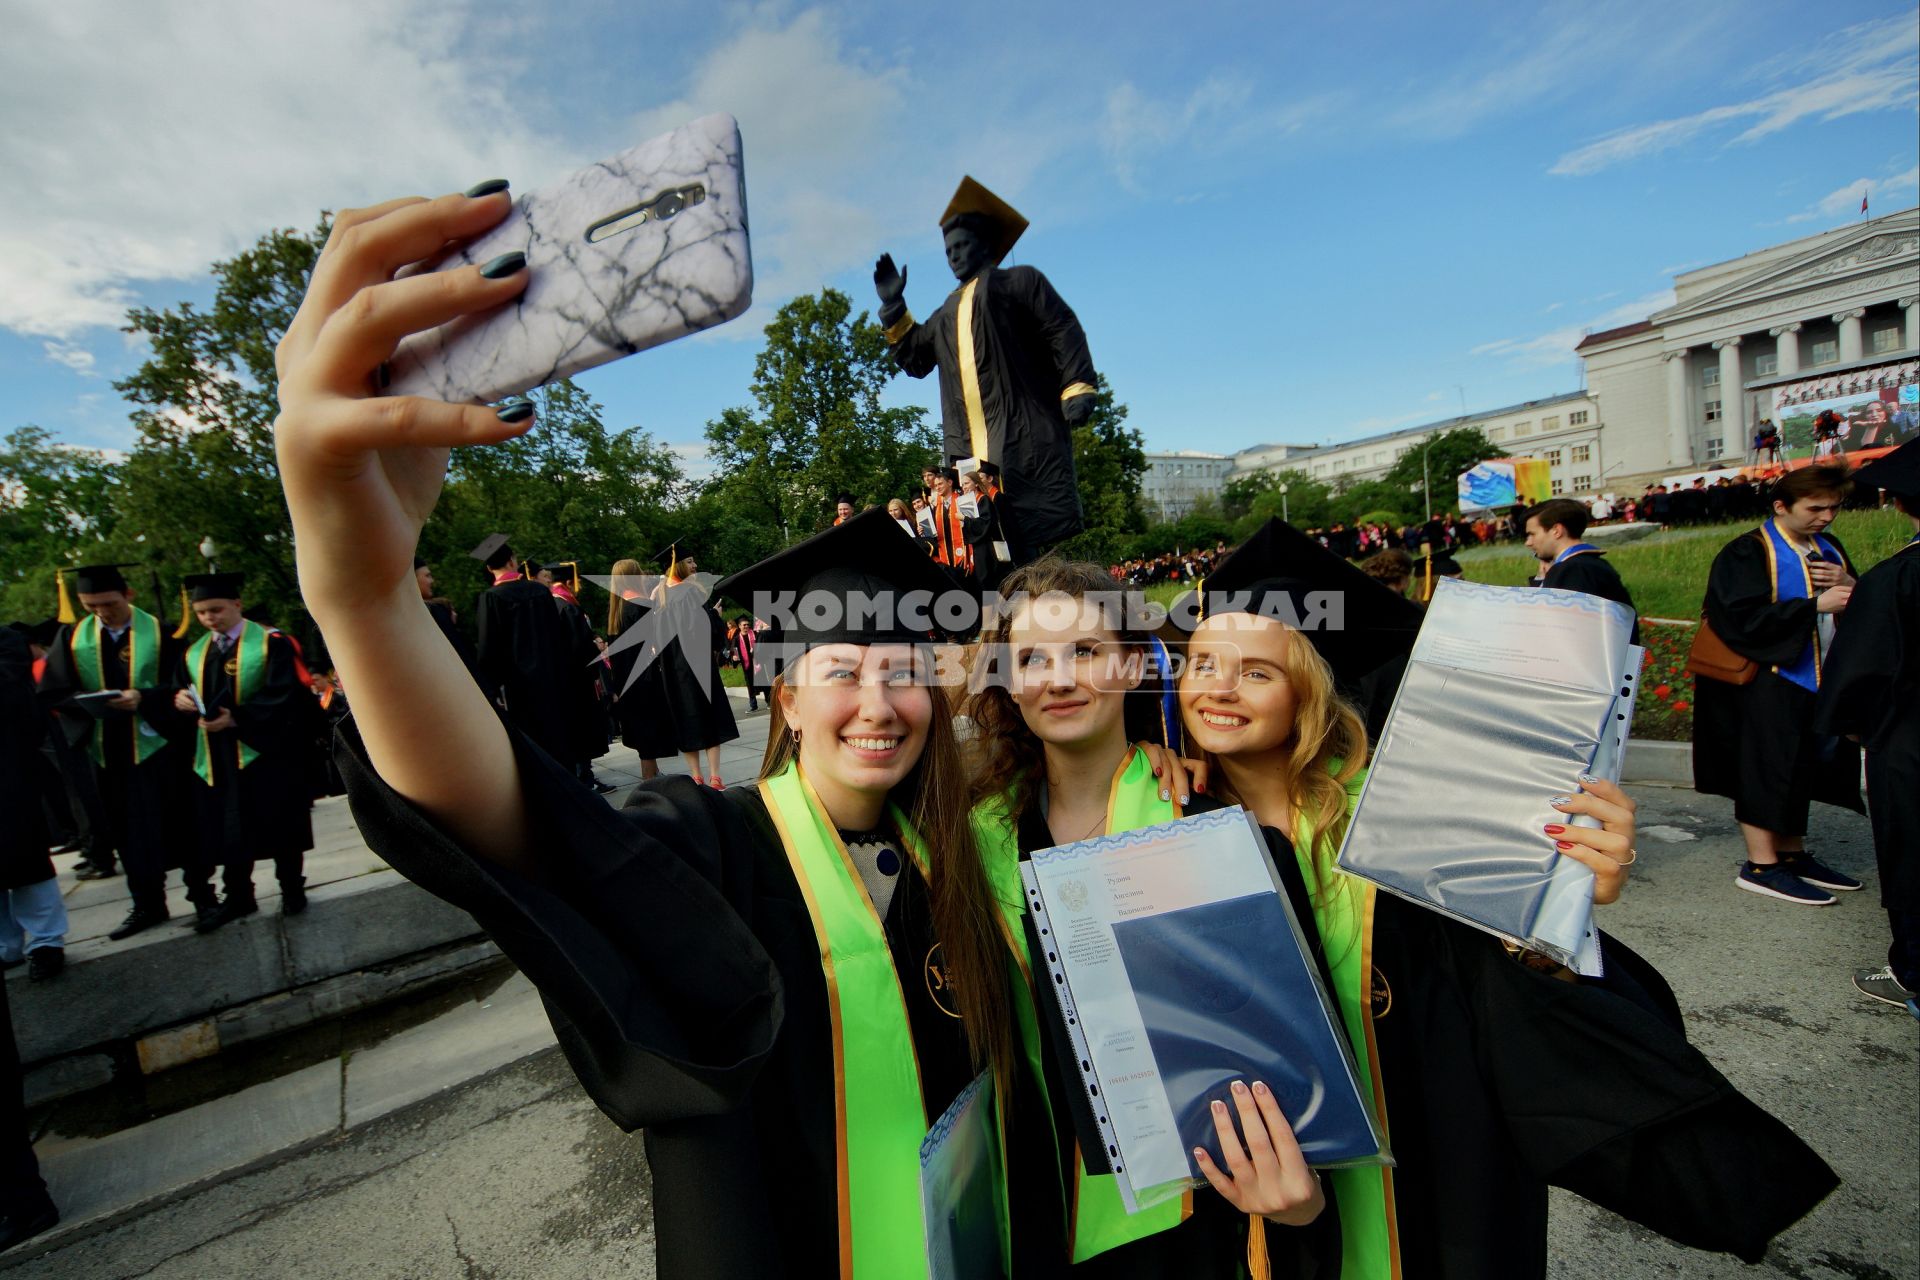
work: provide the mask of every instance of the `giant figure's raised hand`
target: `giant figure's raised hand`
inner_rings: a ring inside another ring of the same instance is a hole
[[[1032,559],[1084,527],[1072,457],[1071,428],[1087,420],[1095,403],[1097,378],[1078,319],[1038,269],[999,266],[1028,224],[1019,213],[971,178],[964,178],[941,220],[948,264],[959,284],[930,319],[916,323],[904,302],[906,273],[885,253],[876,264],[874,279],[881,303],[879,318],[899,367],[916,379],[939,370],[945,454],[949,463],[970,456],[997,469],[1003,489],[993,500],[1013,559],[1002,571]]]

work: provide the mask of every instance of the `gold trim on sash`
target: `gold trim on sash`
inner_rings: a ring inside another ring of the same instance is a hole
[[[983,277],[976,276],[962,287],[956,313],[956,346],[965,415],[974,458],[982,462],[998,462],[988,454],[990,441],[985,419],[977,365],[973,328],[974,294]]]
[[[1060,398],[1063,403],[1068,400],[1078,396],[1096,394],[1096,388],[1092,385],[1082,382],[1075,382],[1063,389],[1061,393]]]
[[[1373,885],[1369,884],[1365,886],[1366,903],[1362,916],[1362,950],[1360,974],[1367,987],[1360,1005],[1368,1052],[1368,1062],[1377,1117],[1383,1138],[1390,1149],[1391,1140],[1379,1054],[1371,1009],[1371,989],[1373,970],[1374,911],[1378,895]],[[1383,1165],[1380,1170],[1382,1178],[1391,1275],[1396,1280],[1402,1277],[1401,1253],[1398,1237],[1396,1200],[1391,1165]]]
[[[910,310],[903,313],[899,320],[884,328],[883,336],[890,345],[899,343],[912,329],[916,323]]]

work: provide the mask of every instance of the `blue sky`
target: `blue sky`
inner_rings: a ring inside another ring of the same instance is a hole
[[[69,0],[12,17],[0,61],[0,169],[13,179],[0,216],[0,429],[34,421],[75,445],[124,448],[132,434],[112,383],[142,356],[115,327],[125,308],[210,298],[205,266],[275,226],[311,226],[317,211],[506,176],[524,189],[712,109],[732,110],[743,124],[759,283],[753,312],[724,329],[583,376],[614,426],[639,425],[696,459],[705,422],[748,396],[760,327],[784,299],[831,283],[871,308],[870,263],[884,249],[910,264],[909,303],[924,316],[950,288],[934,220],[961,173],[973,173],[1032,220],[1013,260],[1041,267],[1081,316],[1093,353],[1151,448],[1236,449],[1262,441],[1332,441],[1577,388],[1580,334],[1641,318],[1669,299],[1672,273],[1854,221],[1863,190],[1877,215],[1916,204],[1920,22],[1912,5],[1746,3],[1509,5],[1132,4],[728,5],[583,1],[549,7],[426,0],[331,0],[325,5],[208,0],[190,8]],[[893,401],[935,405],[935,384],[899,378]]]

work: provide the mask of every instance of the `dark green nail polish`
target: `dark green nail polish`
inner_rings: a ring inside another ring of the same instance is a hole
[[[509,188],[509,180],[496,178],[483,181],[474,185],[465,191],[464,195],[469,198],[478,198],[505,191]]]
[[[499,255],[480,267],[480,274],[487,279],[502,279],[524,270],[527,264],[526,255],[520,251],[513,251]]]
[[[519,423],[533,416],[534,406],[530,401],[522,399],[512,402],[498,409],[496,415],[502,421],[508,423]]]

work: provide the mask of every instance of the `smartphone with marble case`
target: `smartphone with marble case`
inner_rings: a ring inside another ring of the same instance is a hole
[[[529,284],[518,300],[498,309],[406,338],[389,361],[387,394],[424,396],[454,402],[490,403],[731,320],[750,306],[753,282],[740,136],[734,117],[716,113],[596,163],[553,185],[518,196],[509,217],[485,235],[430,265],[433,271],[480,264],[517,249],[528,255]]]

